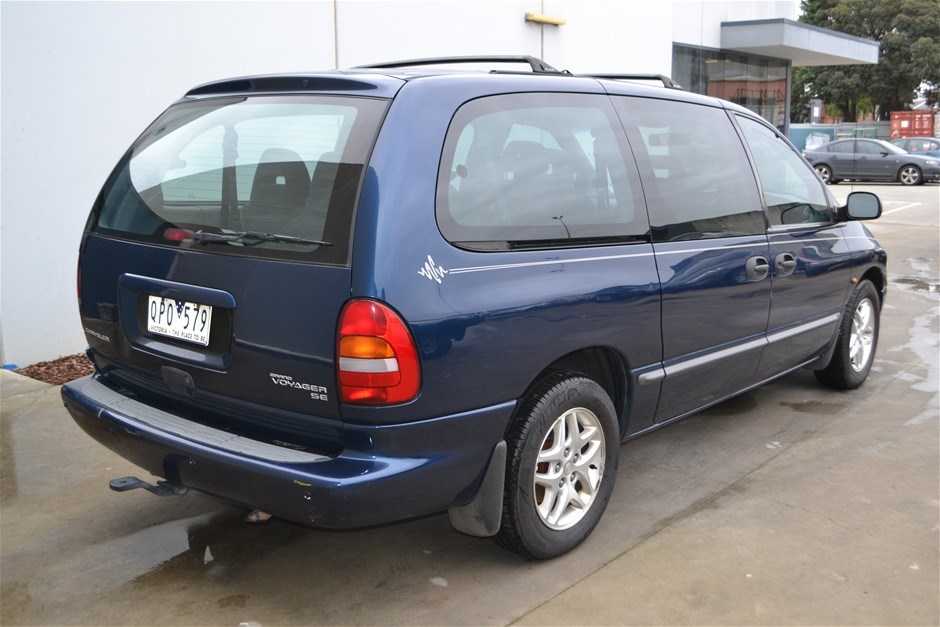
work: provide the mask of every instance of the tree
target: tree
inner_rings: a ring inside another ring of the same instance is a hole
[[[810,114],[811,100],[813,99],[812,86],[810,83],[812,79],[812,74],[809,68],[799,67],[793,69],[791,91],[791,123],[805,123],[810,121]]]
[[[935,102],[940,85],[940,0],[801,0],[802,22],[877,41],[880,48],[879,62],[875,65],[857,65],[799,68],[794,73],[794,85],[791,111],[798,112],[803,100],[818,98],[837,106],[844,120],[857,120],[860,101],[874,108],[882,119],[887,119],[891,111],[907,109],[919,90],[932,94]]]

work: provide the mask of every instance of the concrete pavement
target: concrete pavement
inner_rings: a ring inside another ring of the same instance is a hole
[[[820,387],[809,372],[798,373],[622,446],[620,471],[611,504],[595,533],[578,550],[548,563],[527,563],[487,542],[453,533],[444,515],[359,531],[327,532],[276,521],[259,528],[242,524],[243,511],[198,494],[164,500],[140,491],[120,494],[107,490],[107,479],[140,472],[90,439],[74,425],[59,401],[58,389],[0,371],[0,488],[0,624],[51,624],[737,624],[937,625],[940,621],[940,405],[938,239],[938,187],[907,188],[874,186],[891,212],[871,228],[889,251],[891,282],[874,371],[861,390],[838,394]],[[848,186],[832,188],[844,197]]]

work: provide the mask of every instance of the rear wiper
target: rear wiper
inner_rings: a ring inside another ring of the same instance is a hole
[[[229,233],[213,233],[200,230],[192,234],[193,240],[203,243],[232,242],[240,242],[250,246],[258,245],[263,242],[272,242],[305,245],[333,246],[331,242],[309,239],[295,236],[251,231],[244,231]]]

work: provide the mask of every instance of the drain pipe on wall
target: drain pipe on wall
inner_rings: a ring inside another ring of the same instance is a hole
[[[338,5],[337,7],[338,0],[333,0],[333,9],[334,31],[334,69],[340,69],[339,62],[339,44],[338,40],[339,36],[338,21]]]

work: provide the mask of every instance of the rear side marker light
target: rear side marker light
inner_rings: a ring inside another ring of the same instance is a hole
[[[377,301],[361,299],[350,301],[342,310],[338,330],[337,355],[340,396],[343,403],[371,405],[387,405],[408,402],[417,396],[420,386],[420,368],[415,345],[410,333],[401,318],[387,306]]]

